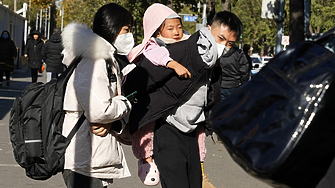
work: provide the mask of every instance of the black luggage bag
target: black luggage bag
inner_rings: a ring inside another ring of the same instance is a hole
[[[303,42],[292,45],[285,51],[278,54],[249,82],[240,88],[217,106],[211,113],[210,120],[212,128],[220,138],[234,160],[249,174],[275,187],[299,187],[303,188],[316,187],[319,182],[325,175],[335,155],[335,57],[334,50],[335,38],[333,29],[315,42]]]

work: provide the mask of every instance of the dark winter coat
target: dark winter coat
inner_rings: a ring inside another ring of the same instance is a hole
[[[41,39],[41,36],[39,32],[38,31],[34,31],[33,33],[32,31],[31,37],[28,41],[25,50],[25,54],[29,55],[28,56],[28,67],[31,68],[35,68],[40,69],[42,65],[42,55],[41,53],[44,43]],[[38,34],[38,39],[36,40],[33,39],[33,34]]]
[[[17,50],[14,41],[11,40],[10,33],[6,30],[2,32],[0,40],[0,70],[3,71],[13,71],[14,67],[14,59],[17,55]],[[3,38],[3,34],[6,32],[8,34],[8,38],[6,39]]]
[[[173,70],[162,66],[156,66],[143,56],[142,57],[137,64],[138,66],[132,72],[127,75],[127,80],[124,86],[126,93],[130,93],[136,90],[138,92],[137,99],[137,103],[134,103],[132,107],[132,111],[130,115],[130,133],[132,134],[139,128],[148,123],[158,119],[164,115],[164,113],[179,105],[188,94],[197,81],[205,74],[211,75],[213,72],[211,68],[204,62],[199,54],[196,43],[199,37],[199,32],[195,32],[188,40],[169,45],[167,48],[169,50],[171,58],[178,62],[190,71],[192,78],[188,79],[180,79]],[[214,96],[215,95],[207,95],[213,97],[210,101],[214,101]]]
[[[46,41],[42,49],[42,57],[43,59],[46,63],[47,64],[46,69],[47,72],[53,72],[62,73],[64,69],[64,65],[62,63],[62,56],[61,52],[63,51],[62,39],[60,34],[53,34],[52,36],[51,34],[50,40]]]
[[[239,47],[233,46],[226,54],[220,57],[220,66],[222,70],[221,79],[221,88],[236,88],[242,85],[247,82],[250,78],[250,74],[249,63],[243,51],[238,48]]]

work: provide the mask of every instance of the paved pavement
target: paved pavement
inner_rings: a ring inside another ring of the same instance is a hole
[[[26,67],[20,69],[16,69],[12,74],[11,87],[4,86],[0,87],[0,188],[17,188],[21,187],[30,188],[66,188],[60,173],[46,181],[32,180],[25,176],[24,169],[17,165],[13,156],[11,144],[9,138],[8,124],[9,120],[9,112],[15,97],[19,96],[22,90],[31,83],[30,72]],[[209,176],[210,181],[218,188],[268,188],[271,187],[245,173],[230,157],[227,151],[222,144],[216,144],[209,138],[207,138],[207,154],[204,166],[204,170]],[[132,175],[131,177],[123,179],[115,179],[113,184],[108,188],[144,188],[149,187],[142,184],[137,176],[137,161],[133,155],[130,146],[124,146],[125,155]],[[38,79],[38,81],[46,82],[46,74],[42,73]],[[156,186],[152,186],[153,188],[162,186],[158,185]]]

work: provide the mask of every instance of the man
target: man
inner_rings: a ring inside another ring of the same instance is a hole
[[[248,44],[244,44],[243,49],[243,51],[249,63],[249,69],[251,72],[252,68],[252,60],[250,56],[249,57],[250,45]]]
[[[154,136],[154,153],[153,157],[157,165],[160,175],[161,184],[163,188],[183,188],[187,187],[198,188],[202,188],[202,182],[199,149],[198,141],[195,132],[206,120],[206,112],[217,102],[213,93],[208,93],[209,88],[219,79],[213,79],[213,69],[218,58],[227,50],[226,46],[234,43],[241,32],[240,21],[234,14],[227,12],[220,12],[213,18],[213,22],[210,26],[202,28],[187,40],[167,46],[171,58],[183,65],[190,71],[192,77],[187,79],[180,78],[171,70],[153,65],[152,63],[143,56],[137,64],[139,68],[146,69],[142,75],[134,75],[140,71],[135,70],[133,75],[128,73],[125,89],[131,92],[137,89],[138,93],[137,102],[133,107],[130,117],[130,132],[132,133],[149,122],[156,121]],[[230,22],[225,22],[226,17]],[[143,91],[143,84],[146,89]]]
[[[225,54],[222,55],[219,60],[222,71],[221,76],[221,99],[224,100],[231,94],[239,87],[245,83],[250,79],[250,74],[249,63],[246,56],[243,51],[239,49],[235,44],[235,42],[242,32],[242,24],[235,14],[228,12],[221,12],[222,16],[221,15],[223,24],[221,25],[223,32],[220,37],[226,40],[225,46],[228,48]],[[233,25],[231,29],[226,25]],[[231,17],[235,17],[235,19],[228,19]]]
[[[37,82],[38,76],[38,72],[41,68],[42,64],[42,55],[41,53],[44,43],[41,39],[40,34],[38,31],[34,31],[33,30],[32,35],[33,38],[28,40],[26,48],[24,57],[28,57],[28,67],[32,69],[31,70],[32,83]]]
[[[47,82],[48,82],[53,78],[58,78],[61,73],[62,73],[64,69],[64,65],[62,63],[62,59],[63,59],[62,55],[63,47],[62,43],[61,32],[59,29],[55,29],[54,33],[50,36],[50,40],[46,41],[41,51],[43,59],[47,65],[46,69],[47,73]]]

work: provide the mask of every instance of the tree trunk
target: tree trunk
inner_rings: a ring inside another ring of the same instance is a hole
[[[261,46],[260,57],[263,57],[264,53],[265,45],[265,39],[266,38],[262,37],[261,42]]]
[[[137,39],[137,19],[135,19],[134,22],[132,30],[133,32],[135,45],[137,45],[138,44]]]
[[[206,0],[206,8],[207,6],[206,10],[207,24],[208,25],[209,25],[215,14],[215,0]]]
[[[222,4],[222,10],[225,11],[225,10],[231,12],[231,0],[221,0]]]
[[[173,0],[167,0],[166,2],[166,6],[172,9],[173,11]]]
[[[304,0],[291,0],[289,1],[290,9],[290,13],[289,30],[290,44],[292,44],[300,41],[304,41]]]
[[[267,49],[267,53],[264,55],[269,56],[271,56],[269,55],[274,53],[270,51],[272,51],[271,46],[268,46]]]

